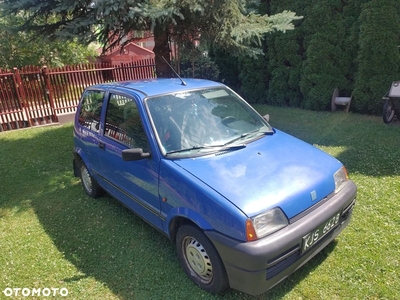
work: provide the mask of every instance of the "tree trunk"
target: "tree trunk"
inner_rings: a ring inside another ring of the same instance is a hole
[[[168,31],[166,27],[161,24],[156,23],[154,30],[154,37],[155,45],[153,51],[155,54],[156,73],[158,78],[171,78],[173,73],[171,69],[165,61],[166,59],[169,64],[171,61],[170,55],[169,38]]]

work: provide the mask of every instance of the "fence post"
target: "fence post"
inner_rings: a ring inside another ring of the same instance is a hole
[[[57,122],[58,122],[58,118],[55,112],[56,110],[56,106],[55,108],[52,92],[52,86],[48,75],[48,71],[47,66],[43,66],[42,71],[42,75],[44,79],[46,88],[45,93],[47,96],[50,103],[50,105],[52,112],[52,121]]]
[[[26,96],[24,85],[21,78],[19,71],[16,67],[13,68],[14,74],[13,79],[16,90],[17,98],[20,108],[22,108],[23,112],[26,116],[29,127],[33,126],[32,125],[31,120],[31,116],[29,106],[30,106]],[[16,125],[18,127],[19,127],[18,122],[17,120]],[[24,122],[24,120],[21,121]]]

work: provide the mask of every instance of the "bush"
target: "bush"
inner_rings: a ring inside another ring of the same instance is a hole
[[[239,58],[239,65],[240,67],[239,78],[241,82],[240,92],[246,100],[250,103],[266,103],[266,96],[268,88],[267,82],[266,61],[264,56],[259,56],[254,58],[245,56]]]
[[[354,95],[354,107],[357,112],[372,114],[380,114],[382,110],[382,103],[381,98],[388,90],[392,81],[400,79],[398,77],[400,59],[398,46],[400,42],[399,37],[400,27],[399,16],[395,9],[397,1],[392,0],[383,0],[379,1],[371,1],[362,5],[362,12],[360,16],[360,28],[358,60],[358,71],[356,75]]]
[[[209,56],[207,51],[203,51],[200,49],[196,48],[188,51],[184,51],[186,50],[181,48],[182,54],[180,62],[181,70],[181,74],[183,77],[198,78],[211,80],[215,81],[219,79],[219,70],[217,65],[213,62]]]

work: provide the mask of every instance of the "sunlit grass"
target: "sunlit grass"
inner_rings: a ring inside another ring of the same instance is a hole
[[[68,299],[269,299],[396,299],[400,293],[400,253],[400,124],[384,125],[381,118],[342,113],[316,112],[281,107],[255,106],[262,114],[270,113],[272,125],[308,142],[336,157],[346,165],[350,176],[358,186],[358,198],[352,221],[347,229],[330,245],[305,266],[269,292],[255,298],[232,290],[221,296],[212,296],[195,287],[185,275],[179,266],[173,244],[167,239],[117,202],[107,196],[96,200],[87,197],[72,172],[72,126],[46,127],[0,133],[0,255],[0,299],[4,299],[2,291],[6,288],[67,288],[69,293]]]

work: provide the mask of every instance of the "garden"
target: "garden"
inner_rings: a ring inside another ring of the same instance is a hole
[[[73,177],[72,164],[72,125],[48,126],[11,131],[0,133],[0,164],[2,168],[0,179],[0,299],[11,294],[10,299],[24,298],[23,293],[49,293],[67,299],[396,299],[400,293],[400,255],[400,121],[386,126],[380,117],[340,112],[320,112],[255,104],[256,109],[263,115],[270,113],[270,122],[273,126],[308,142],[339,159],[347,167],[350,177],[358,187],[358,196],[351,223],[339,237],[312,260],[280,284],[264,294],[254,297],[230,289],[223,295],[211,295],[193,285],[181,269],[172,242],[158,232],[115,200],[107,196],[94,200],[85,195],[78,178]]]

